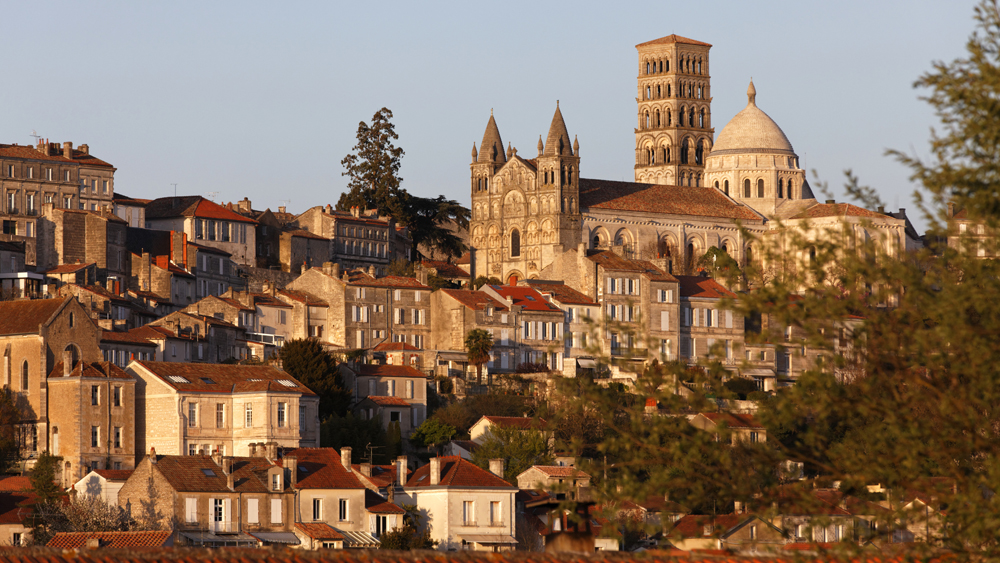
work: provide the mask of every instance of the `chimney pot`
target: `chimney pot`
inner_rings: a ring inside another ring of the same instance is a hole
[[[73,155],[73,142],[63,142],[63,156],[68,159],[72,159]]]
[[[265,442],[266,457],[270,460],[274,461],[273,460],[277,459],[277,442]]]
[[[286,206],[279,206],[278,208],[278,212],[281,213],[286,213]]]
[[[397,458],[397,480],[401,486],[405,484],[407,480],[408,462],[407,456],[403,455]]]
[[[352,447],[341,447],[341,458],[342,464],[348,473],[352,472],[351,465],[351,459]]]
[[[430,467],[429,471],[430,475],[430,483],[432,486],[439,485],[440,481],[440,458],[435,457],[430,459]]]
[[[157,459],[155,447],[151,447],[150,449],[149,456],[152,464],[156,464],[157,463]]]
[[[360,464],[360,470],[362,475],[366,477],[371,477],[371,464],[369,463],[364,463]]]
[[[235,490],[234,475],[231,473],[227,473],[227,486],[228,490],[233,491]]]
[[[504,459],[489,459],[489,471],[501,479],[505,478],[504,477]]]

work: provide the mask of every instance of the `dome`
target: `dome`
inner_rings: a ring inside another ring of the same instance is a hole
[[[751,80],[748,90],[748,105],[741,111],[722,129],[711,151],[711,155],[744,152],[752,152],[781,153],[794,155],[794,151],[789,141],[779,126],[764,112],[755,105],[755,89]]]

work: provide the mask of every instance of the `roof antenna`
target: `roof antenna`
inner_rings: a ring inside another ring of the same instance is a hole
[[[219,195],[219,192],[215,191],[211,192],[208,192],[207,195],[208,195],[210,200],[214,202],[215,198]]]
[[[31,135],[35,140],[35,143],[36,145],[41,137],[41,136],[37,134],[37,133],[33,128]]]

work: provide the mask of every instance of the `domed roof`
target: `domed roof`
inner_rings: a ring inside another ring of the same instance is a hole
[[[711,154],[722,154],[742,152],[776,152],[794,154],[793,147],[779,126],[764,112],[756,106],[755,101],[756,91],[751,80],[748,90],[748,105],[741,111],[723,128],[711,150]]]

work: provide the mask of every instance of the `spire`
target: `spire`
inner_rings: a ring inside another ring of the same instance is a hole
[[[480,150],[478,156],[478,162],[495,162],[502,164],[506,162],[502,140],[491,109],[491,115],[486,128],[483,139],[480,145]]]
[[[559,103],[557,99],[557,107],[554,114],[546,140],[544,154],[547,156],[561,155],[565,153],[571,154],[569,146],[569,137],[564,120],[559,107]]]
[[[476,162],[478,156],[477,153],[476,145],[477,144],[473,143],[472,152],[471,150],[472,162]]]
[[[748,97],[748,105],[755,105],[755,101],[756,91],[751,78],[747,93]]]
[[[575,156],[579,156],[579,143],[577,138],[574,134],[573,152]]]
[[[509,141],[507,150],[506,157],[509,160],[513,155],[513,151],[512,146]]]
[[[541,135],[540,134],[537,147],[538,151],[538,156],[542,156],[544,148],[542,147],[544,147]]]

